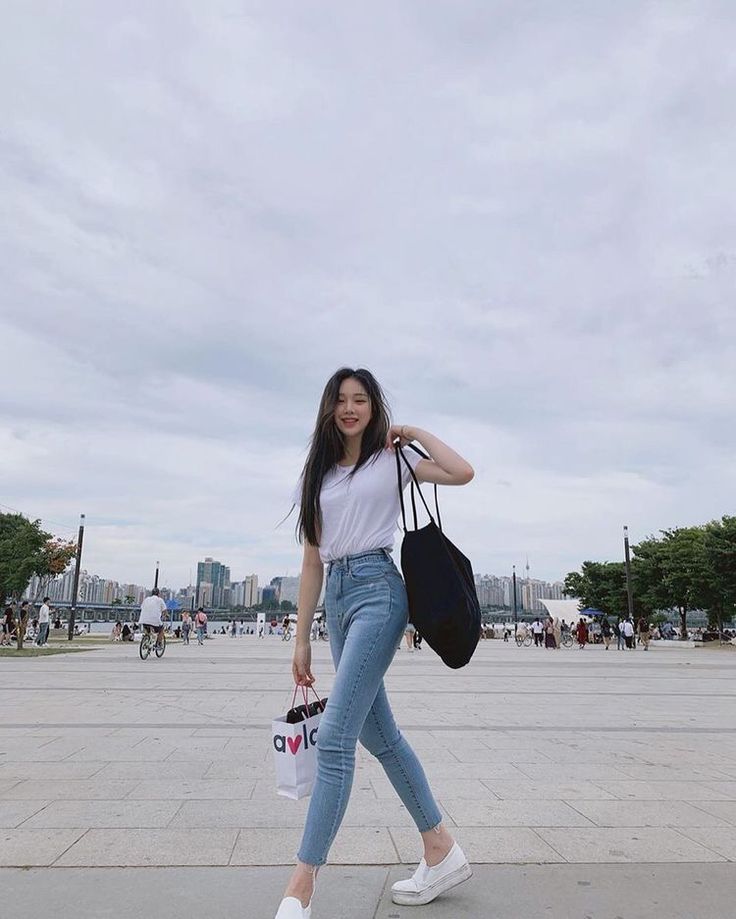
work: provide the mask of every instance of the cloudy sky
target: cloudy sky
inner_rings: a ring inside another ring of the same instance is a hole
[[[87,514],[84,567],[105,577],[147,584],[160,558],[163,584],[184,585],[198,559],[210,554],[230,565],[233,577],[297,573],[300,559],[291,520],[282,526],[325,380],[342,364],[372,368],[390,394],[396,420],[432,430],[468,457],[477,470],[473,484],[444,494],[446,528],[481,572],[503,574],[529,557],[532,576],[555,579],[588,558],[620,558],[622,525],[628,522],[633,538],[735,511],[736,284],[736,12],[731,2],[502,2],[498,0],[307,2],[12,0],[4,5],[0,52],[0,328],[5,381],[0,390],[0,504],[42,519],[52,532],[73,536],[80,511]]]

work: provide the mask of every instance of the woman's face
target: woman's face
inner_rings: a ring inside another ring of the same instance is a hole
[[[362,436],[371,419],[371,404],[370,399],[363,385],[356,379],[351,377],[343,381],[340,387],[338,398],[334,413],[335,424],[344,437],[353,437]]]

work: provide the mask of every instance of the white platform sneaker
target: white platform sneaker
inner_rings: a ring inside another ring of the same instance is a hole
[[[404,905],[423,905],[432,901],[441,894],[460,884],[472,876],[472,870],[460,846],[456,842],[443,861],[429,868],[423,858],[411,879],[399,881],[392,885],[392,899],[395,904]]]
[[[317,874],[316,869],[314,869],[313,878],[312,896],[307,907],[302,906],[300,899],[291,896],[287,896],[282,900],[276,915],[274,919],[311,919],[311,909],[313,900]]]
[[[301,902],[298,898],[292,897],[287,897],[282,900],[277,913],[275,919],[311,919],[311,899],[308,907],[303,907]]]

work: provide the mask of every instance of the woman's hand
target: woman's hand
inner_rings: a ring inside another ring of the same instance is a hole
[[[406,425],[392,425],[389,429],[386,445],[387,449],[394,450],[394,440],[400,439],[400,446],[403,447],[412,442],[415,438],[410,436],[411,432],[410,426]]]
[[[305,644],[297,643],[294,652],[292,666],[292,671],[296,685],[309,687],[316,681],[311,672],[311,646],[308,640]]]

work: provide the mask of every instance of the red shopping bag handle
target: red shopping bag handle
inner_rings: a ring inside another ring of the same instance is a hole
[[[290,710],[294,709],[298,690],[301,689],[306,710],[309,705],[308,694],[308,690],[312,691],[318,704],[322,707],[322,701],[316,691],[311,685],[307,687],[296,684],[293,695]]]

